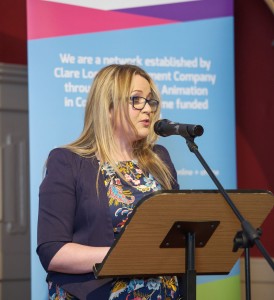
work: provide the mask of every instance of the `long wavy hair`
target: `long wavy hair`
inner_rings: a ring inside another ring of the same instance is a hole
[[[85,111],[84,126],[81,134],[79,138],[73,142],[65,146],[67,148],[81,156],[90,158],[98,155],[101,163],[108,162],[119,175],[122,176],[117,168],[115,159],[113,156],[113,147],[115,147],[114,135],[116,119],[126,120],[129,125],[137,133],[136,129],[130,119],[128,106],[132,80],[135,75],[140,75],[148,81],[151,89],[151,98],[157,100],[161,103],[160,96],[155,84],[149,75],[144,70],[137,66],[128,64],[122,65],[114,64],[105,67],[99,71],[95,77],[88,96]],[[148,137],[135,141],[132,146],[133,151],[133,155],[138,161],[138,165],[146,174],[151,173],[154,177],[164,189],[172,189],[171,185],[173,178],[168,168],[162,160],[154,153],[153,148],[158,137],[153,130],[154,123],[160,118],[160,108],[156,112],[151,114],[151,124]],[[112,118],[110,118],[110,111],[112,111]],[[97,190],[98,188],[98,179],[97,181]]]

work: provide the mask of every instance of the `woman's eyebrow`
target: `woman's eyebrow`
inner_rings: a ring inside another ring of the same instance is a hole
[[[141,90],[134,90],[132,91],[131,92],[131,93],[138,92],[143,93],[143,91]],[[147,97],[152,95],[152,91],[151,90],[148,94],[148,95],[145,96]]]
[[[134,90],[131,92],[144,92],[141,90]]]

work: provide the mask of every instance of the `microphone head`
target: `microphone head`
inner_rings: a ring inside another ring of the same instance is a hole
[[[169,134],[167,130],[167,126],[171,123],[173,123],[170,120],[166,119],[161,119],[163,120],[159,120],[155,122],[154,126],[154,130],[156,134],[164,137],[168,136],[173,133],[171,133]]]
[[[201,136],[204,132],[204,128],[200,125],[196,125],[193,127],[193,131],[192,135],[193,137],[197,136]]]
[[[201,125],[185,124],[175,123],[167,119],[161,119],[163,120],[158,120],[154,125],[154,130],[156,134],[165,137],[172,135],[180,135],[186,138],[194,138],[203,134],[204,130],[202,126]]]

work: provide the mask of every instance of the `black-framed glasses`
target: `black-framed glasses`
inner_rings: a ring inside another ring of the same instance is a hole
[[[150,107],[152,112],[156,112],[157,109],[159,105],[159,101],[154,99],[146,99],[145,97],[139,96],[131,96],[130,99],[131,103],[133,107],[134,108],[138,110],[142,110],[145,106],[147,102],[148,103]]]

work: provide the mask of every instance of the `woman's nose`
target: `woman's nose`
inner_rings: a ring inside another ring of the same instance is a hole
[[[151,110],[151,107],[147,101],[142,111],[145,112],[149,112],[150,114]]]

